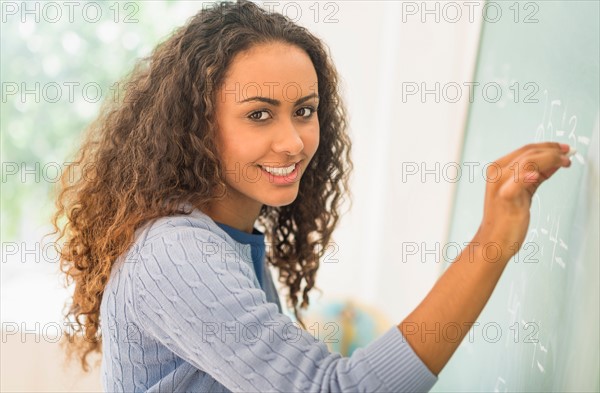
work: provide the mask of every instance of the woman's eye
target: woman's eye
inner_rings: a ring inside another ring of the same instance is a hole
[[[265,114],[266,114],[270,116],[268,112],[269,111],[263,110],[260,111],[257,111],[250,114],[249,117],[250,118],[254,120],[263,121],[268,119],[268,117],[262,115]]]
[[[304,107],[302,108],[301,108],[297,111],[296,112],[297,115],[304,118],[310,118],[313,114],[315,110],[314,108],[310,107]]]
[[[265,121],[272,117],[271,116],[268,110],[259,110],[251,113],[248,117],[253,120],[258,121]],[[305,119],[311,118],[315,112],[315,108],[311,107],[302,107],[296,111],[296,115]]]

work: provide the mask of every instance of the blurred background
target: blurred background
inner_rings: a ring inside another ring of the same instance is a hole
[[[330,349],[346,354],[375,338],[378,334],[401,321],[423,299],[443,269],[435,248],[446,240],[450,219],[454,183],[432,176],[409,176],[407,168],[431,169],[459,160],[469,95],[464,93],[456,99],[445,99],[437,86],[472,81],[482,16],[480,11],[457,18],[446,2],[368,1],[256,2],[273,11],[283,13],[324,40],[342,77],[340,88],[348,108],[355,169],[352,179],[353,207],[347,210],[333,239],[335,244],[320,269],[308,316],[308,320],[339,320],[339,326],[362,326],[358,332],[339,331],[342,340]],[[2,171],[0,212],[2,245],[0,317],[2,324],[1,391],[101,391],[98,366],[89,374],[82,374],[75,364],[63,366],[61,351],[57,343],[63,331],[62,308],[70,292],[58,271],[58,259],[45,233],[51,232],[50,218],[54,211],[53,191],[63,170],[77,150],[84,128],[95,118],[102,102],[117,92],[116,82],[131,70],[137,58],[146,55],[175,28],[212,2],[191,1],[1,2],[1,66],[2,100],[0,109]]]

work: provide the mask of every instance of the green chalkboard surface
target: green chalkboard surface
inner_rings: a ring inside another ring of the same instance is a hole
[[[556,141],[568,143],[577,149],[571,168],[561,170],[538,189],[533,201],[531,222],[524,246],[508,265],[480,317],[440,375],[433,392],[459,391],[496,392],[532,391],[600,391],[599,260],[599,126],[599,26],[600,10],[598,1],[551,1],[521,2],[507,1],[495,3],[483,25],[474,87],[462,154],[462,168],[472,168],[471,173],[464,170],[457,183],[452,221],[447,244],[463,244],[472,238],[482,217],[485,183],[482,172],[486,164],[527,143],[542,141]],[[493,12],[498,9],[502,10],[499,19]]]

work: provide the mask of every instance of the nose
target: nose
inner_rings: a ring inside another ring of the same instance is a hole
[[[304,147],[304,144],[296,126],[295,126],[291,120],[287,120],[281,122],[276,132],[276,135],[272,144],[273,151],[280,153],[286,153],[289,155],[294,156],[301,153]]]

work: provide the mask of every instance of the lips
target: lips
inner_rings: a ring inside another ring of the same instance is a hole
[[[281,169],[289,167],[293,165],[295,165],[294,166],[300,162],[301,161],[296,161],[298,162],[291,162],[287,164],[280,166],[266,165],[256,164],[262,168],[266,167],[270,168]]]

